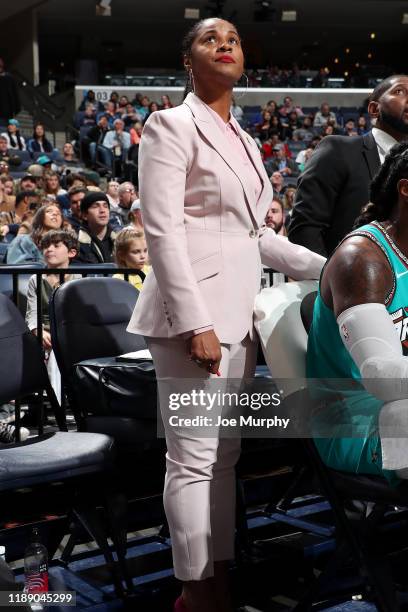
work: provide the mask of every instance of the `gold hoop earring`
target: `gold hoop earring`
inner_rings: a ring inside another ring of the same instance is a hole
[[[246,94],[249,87],[249,79],[246,73],[243,73],[241,77],[242,78],[243,76],[246,80],[245,91],[244,91],[237,95],[234,94],[234,98],[237,100],[238,99],[240,99]]]

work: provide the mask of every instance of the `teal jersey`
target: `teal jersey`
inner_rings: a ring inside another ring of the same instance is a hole
[[[353,431],[358,431],[358,437],[350,438],[316,438],[315,443],[325,463],[333,468],[356,473],[381,474],[394,483],[396,479],[394,472],[382,470],[381,447],[378,431],[378,416],[383,402],[368,394],[362,385],[356,384],[354,391],[345,391],[341,401],[333,401],[327,409],[332,411],[330,418],[334,428],[339,423],[346,423],[353,427]],[[361,380],[360,372],[342,341],[335,315],[332,310],[325,305],[319,291],[315,302],[312,325],[308,337],[307,362],[306,370],[308,379],[345,379]],[[374,242],[383,252],[387,258],[393,273],[393,286],[385,301],[386,308],[392,318],[396,331],[399,335],[404,354],[408,354],[408,260],[393,241],[387,232],[378,222],[374,221],[349,234],[366,237]],[[347,383],[346,388],[352,388]]]

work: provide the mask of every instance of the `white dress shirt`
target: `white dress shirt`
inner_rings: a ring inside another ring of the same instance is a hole
[[[398,141],[390,135],[384,131],[378,128],[374,127],[372,129],[372,133],[377,146],[378,153],[380,158],[381,164],[384,162],[385,157],[389,151]]]

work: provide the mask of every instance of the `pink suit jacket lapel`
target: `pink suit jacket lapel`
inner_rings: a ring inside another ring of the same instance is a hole
[[[204,137],[209,143],[219,154],[235,174],[241,183],[251,215],[256,219],[256,204],[253,194],[249,191],[248,187],[242,179],[239,161],[234,153],[229,147],[204,104],[194,94],[189,93],[184,102],[191,110],[195,124]],[[263,182],[264,173],[261,160],[259,155],[255,154],[250,142],[245,138],[246,134],[240,128],[240,137],[250,158],[256,167]]]

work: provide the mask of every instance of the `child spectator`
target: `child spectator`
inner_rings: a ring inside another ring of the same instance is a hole
[[[115,250],[114,254],[116,263],[119,267],[135,269],[141,270],[146,276],[151,268],[148,262],[148,252],[144,233],[136,229],[126,228],[118,233],[115,244]],[[138,274],[130,274],[128,280],[139,292],[142,288],[142,281]],[[114,277],[124,279],[124,274],[115,274]]]
[[[59,401],[61,400],[61,382],[58,368],[52,348],[50,329],[49,306],[49,300],[54,289],[60,285],[60,274],[43,274],[41,280],[42,308],[42,340],[49,378]],[[39,247],[42,253],[47,268],[60,269],[68,268],[71,261],[78,253],[78,239],[74,233],[64,230],[51,230],[42,237]],[[27,292],[27,301],[26,322],[29,329],[33,334],[37,335],[37,276],[33,275],[29,280]],[[65,282],[81,276],[66,274],[64,278]]]

